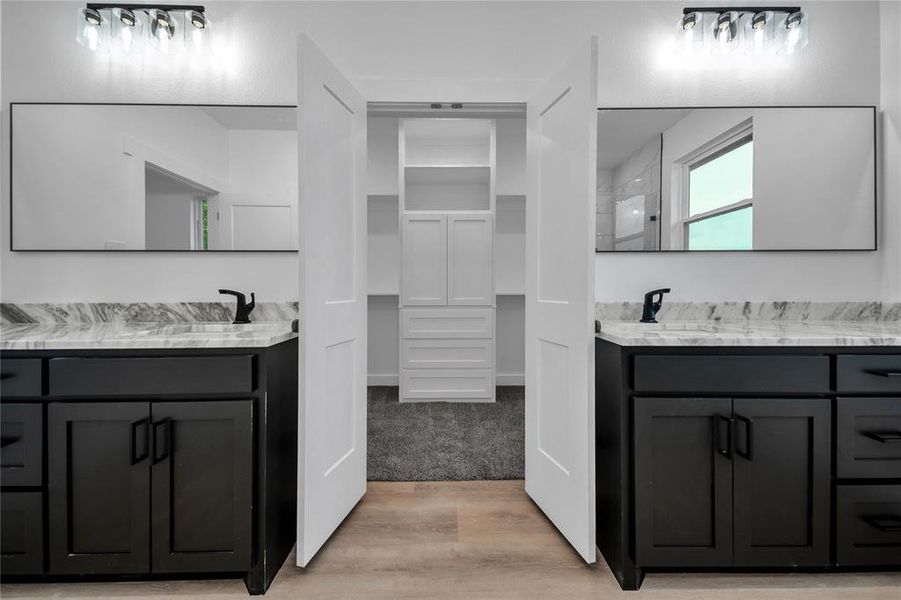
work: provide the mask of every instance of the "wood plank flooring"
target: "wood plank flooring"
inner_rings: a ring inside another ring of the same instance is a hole
[[[401,483],[370,483],[366,497],[306,570],[296,569],[291,556],[265,597],[273,599],[469,599],[600,599],[613,598],[675,600],[739,599],[744,600],[901,600],[901,573],[831,574],[649,574],[640,592],[622,593],[602,559],[595,566],[586,566],[525,494],[522,481],[473,482]],[[0,585],[0,596],[6,598],[60,598],[137,599],[188,598],[192,600],[247,597],[243,582],[236,580]]]

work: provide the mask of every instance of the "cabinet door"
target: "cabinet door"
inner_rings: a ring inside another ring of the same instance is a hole
[[[246,571],[250,568],[251,556],[253,462],[252,449],[253,401],[234,401],[157,403],[152,405],[152,511],[153,531],[152,570],[157,573]]]
[[[402,305],[447,305],[447,221],[445,215],[404,215],[402,230]]]
[[[48,409],[49,571],[54,574],[139,574],[149,572],[150,469],[148,465],[149,423],[149,402],[52,403]]]
[[[449,215],[448,220],[448,305],[479,305],[488,306],[494,304],[493,287],[493,231],[491,215],[487,214],[475,215]]]
[[[829,561],[831,408],[829,399],[735,399],[733,403],[735,424],[734,491],[734,565],[740,567],[825,566]]]
[[[731,399],[718,398],[634,398],[635,515],[636,561],[640,567],[710,567],[732,565],[732,472],[731,451]]]

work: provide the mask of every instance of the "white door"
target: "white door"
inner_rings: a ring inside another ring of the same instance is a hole
[[[596,561],[595,533],[594,350],[594,230],[596,169],[597,41],[593,36],[558,73],[545,83],[527,104],[529,185],[526,212],[526,484],[526,491],[588,563]]]
[[[300,300],[301,330],[299,356],[298,497],[297,565],[305,566],[366,492],[366,280],[366,104],[360,95],[306,35],[300,37],[298,53],[298,81],[300,248]]]
[[[401,305],[447,305],[447,218],[444,214],[424,215],[408,215],[402,215],[402,228],[401,232],[402,258]]]
[[[296,193],[220,193],[218,209],[221,244],[221,249],[238,250],[293,250],[297,248],[297,234]]]
[[[453,214],[448,216],[448,305],[475,305],[490,306],[494,304],[493,285],[493,228],[490,214]]]

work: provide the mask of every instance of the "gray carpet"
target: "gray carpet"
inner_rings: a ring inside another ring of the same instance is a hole
[[[368,480],[373,481],[430,481],[524,479],[524,386],[497,387],[496,403],[398,403],[398,387],[374,386],[368,390]]]

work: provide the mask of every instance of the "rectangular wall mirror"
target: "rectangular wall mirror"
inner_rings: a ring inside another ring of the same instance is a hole
[[[660,251],[872,250],[876,249],[876,107],[769,107],[765,108],[689,108],[599,109],[598,118],[597,252]]]
[[[11,249],[15,251],[40,250],[67,251],[297,251],[298,146],[296,106],[224,106],[12,103],[11,108]]]

